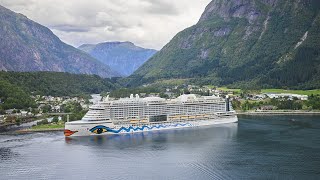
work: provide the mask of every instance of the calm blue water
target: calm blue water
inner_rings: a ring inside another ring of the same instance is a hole
[[[36,133],[24,135],[0,135],[0,179],[320,179],[320,116],[239,116],[239,123],[201,128],[197,128],[138,134],[70,139],[65,139],[62,133]]]

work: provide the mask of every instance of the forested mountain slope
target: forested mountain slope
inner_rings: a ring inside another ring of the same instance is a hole
[[[296,88],[304,89],[320,87],[320,13],[320,1],[316,0],[213,0],[206,8],[197,24],[179,33],[162,49],[127,79],[127,83],[132,86],[151,83],[164,79],[183,79],[200,84],[227,85],[242,87],[263,87]]]
[[[77,96],[101,93],[102,92],[107,92],[119,88],[119,87],[112,82],[111,79],[104,79],[96,75],[84,75],[74,74],[59,72],[8,72],[0,71],[0,109],[23,108],[27,108],[35,105],[35,103],[31,96],[39,95],[56,96]]]

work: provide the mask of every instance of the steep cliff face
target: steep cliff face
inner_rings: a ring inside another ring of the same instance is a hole
[[[320,59],[319,50],[320,30],[320,1],[314,0],[213,0],[206,8],[197,24],[179,33],[160,51],[127,79],[132,85],[154,82],[160,79],[169,79],[182,78],[192,82],[203,84],[244,86],[275,87],[311,88],[320,87],[319,79]]]
[[[9,71],[52,71],[65,72],[89,74],[96,74],[105,77],[119,76],[119,74],[112,70],[108,67],[85,53],[75,48],[64,43],[47,28],[30,20],[26,17],[20,14],[15,13],[1,6],[0,7],[0,70]]]
[[[263,9],[259,8],[265,5],[265,8],[272,7],[276,4],[276,0],[262,0],[258,1],[252,0],[234,0],[230,1],[230,0],[225,1],[221,0],[214,0],[207,6],[199,21],[200,22],[206,21],[211,19],[217,16],[222,18],[227,21],[231,19],[232,18],[244,18],[253,25],[258,20],[259,16],[263,15],[264,14]]]
[[[107,43],[102,43],[94,45],[86,44],[79,47],[79,49],[84,51],[88,53],[95,58],[125,76],[129,76],[145,62],[158,51],[151,49],[146,49],[136,46],[130,42],[105,42]]]

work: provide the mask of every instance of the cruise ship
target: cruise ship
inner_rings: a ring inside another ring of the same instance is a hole
[[[79,136],[105,135],[110,134],[116,134],[142,132],[160,130],[193,127],[204,126],[227,123],[234,123],[238,121],[236,114],[232,107],[228,97],[224,98],[213,96],[201,96],[193,94],[184,94],[175,99],[165,99],[158,97],[151,97],[141,98],[137,95],[132,95],[128,98],[121,98],[117,100],[110,100],[107,96],[104,100],[92,105],[87,113],[80,121],[66,122],[64,133],[66,137]]]

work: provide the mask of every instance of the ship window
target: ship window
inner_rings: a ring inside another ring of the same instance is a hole
[[[167,121],[167,115],[160,115],[158,116],[151,116],[149,119],[150,122],[156,122]]]

